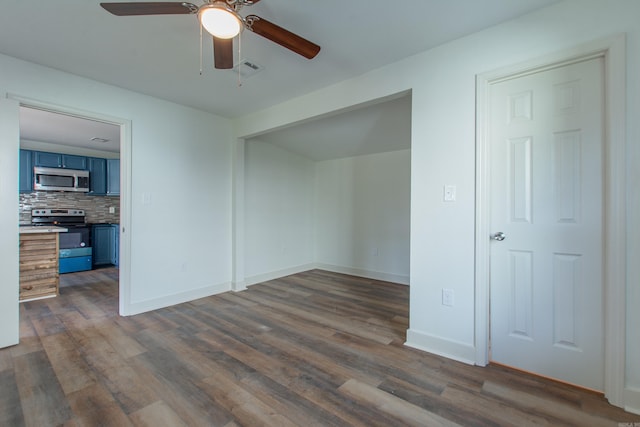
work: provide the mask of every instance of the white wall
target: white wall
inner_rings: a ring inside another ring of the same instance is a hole
[[[245,282],[249,285],[273,278],[313,268],[314,248],[313,232],[314,216],[314,201],[313,194],[315,167],[313,161],[267,143],[253,140],[245,142],[245,220]]]
[[[229,289],[231,278],[231,127],[228,120],[200,111],[4,56],[0,56],[0,96],[15,95],[48,104],[127,119],[132,122],[131,171],[131,191],[124,189],[131,199],[131,222],[127,231],[131,238],[130,289],[125,289],[125,312],[134,313],[164,306]],[[15,169],[0,169],[0,179],[14,179]],[[16,251],[12,240],[0,239],[3,249]],[[3,279],[0,287],[18,287],[17,281]],[[15,188],[16,209],[6,209],[13,213],[17,212],[18,192]]]
[[[244,163],[244,270],[245,284],[249,285],[296,272],[317,268],[408,284],[409,262],[410,150],[406,150],[326,161],[316,162],[270,144],[254,139],[246,141]]]
[[[627,332],[625,405],[640,412],[640,327],[640,263],[640,194],[636,188],[640,178],[640,92],[640,19],[640,3],[635,0],[567,0],[561,3],[376,70],[361,76],[247,116],[235,122],[236,133],[239,137],[255,134],[407,90],[412,90],[411,245],[411,262],[410,329],[413,338],[429,350],[471,361],[475,353],[474,280],[475,93],[475,75],[533,59],[623,32],[627,35],[627,100],[626,123],[628,161],[627,264]],[[455,307],[442,307],[440,293],[444,284],[456,292]],[[442,187],[446,184],[457,185],[457,203],[442,203]]]
[[[411,150],[390,152],[318,162],[316,166],[316,261],[319,268],[401,283],[409,284],[409,227]]]

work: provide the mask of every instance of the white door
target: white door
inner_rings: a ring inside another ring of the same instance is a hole
[[[491,244],[490,285],[491,339],[490,356],[492,361],[596,390],[604,390],[603,289],[603,110],[603,59],[597,58],[494,83],[490,90],[491,231],[495,237]]]

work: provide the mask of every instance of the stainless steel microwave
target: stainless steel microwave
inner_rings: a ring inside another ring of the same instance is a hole
[[[58,168],[34,167],[34,190],[45,191],[60,191],[85,192],[89,191],[89,171]]]

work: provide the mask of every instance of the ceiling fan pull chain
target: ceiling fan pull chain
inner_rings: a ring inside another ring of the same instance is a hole
[[[242,32],[240,32],[238,36],[238,66],[237,64],[238,70],[238,87],[242,87],[242,82],[240,68],[240,64],[242,56],[241,57],[242,47]]]
[[[201,76],[203,72],[203,32],[202,25],[200,25],[200,71],[199,71]]]

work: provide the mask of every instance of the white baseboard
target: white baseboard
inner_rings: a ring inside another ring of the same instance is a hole
[[[626,387],[624,393],[624,409],[628,412],[640,415],[640,388]]]
[[[316,268],[316,265],[312,263],[302,265],[271,272],[255,275],[250,277],[246,277],[244,282],[246,286],[249,286],[260,283],[303,272],[311,270]]]
[[[134,302],[124,306],[125,309],[122,315],[126,316],[138,314],[190,301],[225,292],[231,290],[231,282],[209,286],[192,290],[185,292],[174,294],[139,302]]]
[[[235,292],[239,292],[243,291],[247,289],[247,286],[245,281],[240,281],[236,282],[232,282],[231,285],[231,291]]]
[[[315,268],[332,272],[346,274],[350,275],[395,283],[406,285],[410,284],[409,276],[366,270],[356,268],[320,263],[316,263]]]
[[[247,277],[242,282],[229,282],[222,284],[214,285],[185,292],[161,297],[150,300],[127,304],[121,314],[126,316],[133,315],[186,302],[205,297],[229,291],[234,291],[238,292],[244,290],[249,286],[271,280],[315,269],[321,269],[329,271],[396,283],[409,285],[409,280],[408,276],[403,276],[339,266],[323,264],[310,263],[280,270]]]
[[[428,334],[424,332],[408,329],[407,332],[407,339],[405,345],[413,348],[431,353],[471,365],[475,365],[475,347],[471,345],[449,340]]]

